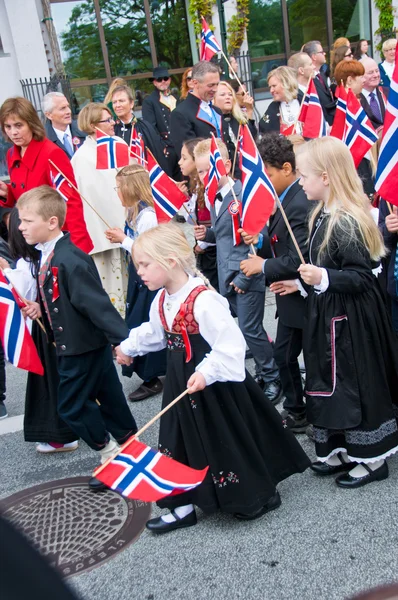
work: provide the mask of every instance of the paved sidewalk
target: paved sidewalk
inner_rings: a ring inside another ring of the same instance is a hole
[[[318,478],[310,471],[290,478],[279,486],[282,499],[281,508],[257,521],[249,523],[238,522],[230,516],[218,514],[207,518],[198,510],[198,523],[196,527],[157,537],[145,531],[137,541],[108,562],[92,571],[68,580],[84,600],[239,600],[342,600],[357,591],[398,579],[398,455],[389,460],[390,478],[355,491],[340,490],[329,478]],[[10,417],[0,422],[0,451],[2,458],[0,498],[43,482],[89,474],[96,465],[94,454],[82,442],[78,451],[69,454],[45,456],[36,454],[33,444],[24,443],[21,429],[26,375],[22,372],[7,366],[7,406]],[[140,426],[160,409],[160,396],[130,406]],[[271,335],[275,335],[274,303],[272,296],[267,299],[265,326]],[[158,429],[154,426],[145,433],[143,441],[156,447]],[[314,459],[313,444],[304,436],[298,436],[305,450]],[[138,385],[138,379],[123,381],[127,393]],[[153,505],[153,515],[160,514],[159,508]]]

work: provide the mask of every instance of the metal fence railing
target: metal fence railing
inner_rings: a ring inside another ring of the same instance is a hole
[[[50,92],[57,91],[63,93],[69,101],[74,117],[76,112],[71,89],[70,80],[68,76],[61,76],[55,75],[50,78],[40,78],[20,80],[24,97],[32,102],[40,117],[44,122],[45,118],[41,108],[41,102],[44,95]]]

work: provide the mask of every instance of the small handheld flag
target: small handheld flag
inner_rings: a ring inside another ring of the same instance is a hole
[[[222,176],[226,176],[225,166],[220,154],[215,137],[212,134],[210,149],[210,168],[204,179],[205,193],[210,204],[214,206],[215,199],[217,192],[219,182]]]
[[[100,170],[118,168],[119,168],[129,165],[129,146],[121,139],[114,137],[108,135],[96,128],[97,158],[96,168]]]
[[[205,19],[202,16],[202,29],[201,33],[200,56],[200,61],[210,61],[213,56],[218,53],[222,51],[213,33],[210,29]]]
[[[311,79],[308,86],[298,120],[303,123],[302,135],[306,138],[318,138],[326,135],[326,125],[322,109],[313,79]]]
[[[395,60],[395,66],[391,82],[384,122],[383,134],[380,151],[376,179],[375,188],[382,198],[398,207],[398,195],[397,191],[398,187],[398,44],[397,46]]]
[[[147,164],[154,202],[154,206],[158,223],[168,222],[179,210],[187,199],[184,193],[178,187],[175,183],[161,168],[155,159],[152,153],[147,148]]]
[[[242,140],[240,158],[240,165],[242,173],[242,205],[241,226],[248,233],[252,235],[257,235],[266,224],[273,210],[276,193],[270,180],[267,174],[262,160],[252,136],[246,124],[242,126]]]
[[[54,170],[50,167],[50,176],[53,186],[66,202],[68,201],[68,195],[72,189],[68,182],[66,180],[64,176],[61,172]]]
[[[26,325],[25,321],[20,310],[24,305],[11,283],[7,279],[1,271],[0,273],[0,336],[6,359],[16,367],[41,375],[45,373],[35,345]]]
[[[336,111],[332,127],[329,135],[335,137],[343,141],[345,137],[346,123],[347,99],[347,93],[343,84],[341,83],[336,89],[335,95],[337,99]]]
[[[143,138],[141,134],[137,132],[135,125],[133,125],[131,134],[130,149],[130,154],[132,157],[137,159],[138,164],[146,168],[145,151],[145,146]]]
[[[125,450],[116,456],[98,475],[94,474],[96,478],[112,489],[129,498],[149,502],[155,502],[165,497],[182,493],[193,489],[203,482],[209,467],[201,470],[193,469],[174,460],[156,451],[134,438]]]
[[[344,141],[350,150],[354,160],[355,165],[357,168],[368,151],[377,142],[378,137],[372,124],[369,118],[351,89],[349,89],[347,96],[346,123],[346,128]]]

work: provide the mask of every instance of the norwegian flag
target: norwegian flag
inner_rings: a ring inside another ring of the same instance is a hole
[[[218,53],[222,51],[213,33],[210,29],[205,19],[203,17],[202,20],[201,43],[200,48],[200,61],[210,61],[213,56]]]
[[[50,166],[50,176],[52,183],[53,188],[59,193],[66,202],[68,201],[68,195],[72,189],[63,174],[57,171],[54,171]]]
[[[154,202],[154,206],[158,223],[168,222],[180,209],[187,198],[174,182],[161,168],[148,148],[147,153],[147,163]]]
[[[165,497],[182,493],[193,489],[203,482],[209,467],[201,470],[193,469],[174,460],[133,439],[126,449],[119,454],[95,477],[110,488],[129,498],[149,502],[155,502]]]
[[[286,136],[293,135],[295,132],[296,127],[296,123],[291,124],[293,125],[283,128],[281,126],[280,134]]]
[[[20,310],[25,306],[21,300],[12,285],[7,279],[1,271],[0,274],[0,336],[6,359],[16,367],[41,375],[45,373],[35,345],[26,325],[25,321]]]
[[[96,128],[97,158],[96,168],[100,170],[118,168],[119,168],[129,165],[129,147],[123,140],[116,137],[109,136],[103,132]]]
[[[337,99],[336,111],[332,127],[329,135],[335,137],[343,141],[345,137],[346,123],[347,99],[347,93],[343,84],[341,83],[336,89],[335,95]]]
[[[130,154],[133,158],[137,159],[138,164],[146,168],[145,150],[145,146],[144,141],[142,135],[138,132],[133,124],[131,135],[130,148]]]
[[[214,206],[215,199],[217,192],[219,182],[222,176],[227,176],[224,163],[222,159],[217,145],[216,138],[212,134],[210,149],[210,167],[208,172],[205,176],[204,181],[205,193],[210,204]]]
[[[313,78],[311,79],[308,86],[298,119],[303,125],[302,135],[306,138],[318,138],[326,135],[326,123],[324,117],[323,112],[315,86]]]
[[[397,46],[395,60],[395,66],[391,82],[384,122],[383,134],[380,151],[376,177],[375,188],[382,198],[398,207],[398,195],[397,191],[398,187],[398,44]]]
[[[369,118],[351,89],[349,89],[347,95],[346,128],[344,141],[350,150],[354,160],[355,166],[358,167],[361,161],[369,150],[378,139],[376,132]]]
[[[249,234],[254,235],[260,232],[267,222],[274,208],[274,200],[276,193],[266,171],[256,145],[246,124],[242,126],[242,138],[240,158],[240,166],[242,173],[242,192],[241,201],[242,205],[241,226]]]

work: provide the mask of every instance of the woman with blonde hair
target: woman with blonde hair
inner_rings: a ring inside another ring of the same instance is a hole
[[[105,104],[89,103],[79,112],[78,123],[79,128],[87,134],[84,143],[78,148],[71,161],[78,188],[81,193],[101,216],[102,220],[98,215],[88,204],[84,203],[84,215],[88,230],[95,246],[91,253],[104,287],[116,309],[123,315],[125,308],[125,298],[127,290],[127,270],[124,255],[120,248],[116,248],[104,237],[104,232],[107,228],[104,221],[113,226],[123,225],[124,219],[124,212],[114,189],[115,185],[115,169],[99,170],[96,167],[97,148],[96,141],[96,127],[110,136],[114,136],[114,121],[110,110]]]
[[[230,312],[227,300],[208,288],[196,270],[193,253],[183,234],[176,225],[164,224],[141,235],[133,245],[133,256],[138,272],[153,291],[161,286],[151,306],[149,320],[131,331],[129,337],[115,349],[118,362],[125,365],[147,352],[167,348],[167,370],[163,400],[163,408],[188,388],[189,395],[185,395],[176,406],[165,413],[160,421],[159,451],[195,469],[208,469],[202,484],[183,494],[170,495],[157,503],[162,508],[168,508],[170,512],[147,522],[146,527],[155,534],[163,533],[197,524],[195,505],[208,514],[221,510],[240,520],[254,520],[279,507],[281,502],[277,487],[278,483],[293,474],[303,472],[309,465],[308,458],[291,432],[285,428],[280,415],[245,368],[245,341]]]
[[[300,105],[297,99],[298,89],[298,84],[295,71],[291,67],[281,66],[271,71],[268,76],[267,80],[273,100],[258,124],[261,133],[267,133],[272,131],[276,131],[282,133],[286,130],[291,128],[296,121],[300,110]]]
[[[301,184],[309,199],[317,202],[310,218],[309,263],[299,267],[300,277],[308,293],[307,326],[304,332],[304,353],[306,368],[307,419],[314,426],[315,448],[318,459],[312,466],[314,473],[322,476],[340,473],[335,481],[339,487],[356,488],[388,477],[387,457],[398,451],[397,407],[398,371],[397,344],[380,290],[372,269],[386,253],[380,232],[370,213],[368,204],[350,152],[343,142],[335,138],[327,137],[314,140],[305,145],[297,158]]]
[[[138,164],[132,164],[121,169],[116,176],[116,189],[120,205],[125,211],[125,226],[124,231],[118,227],[106,230],[106,239],[113,244],[120,244],[128,253],[128,286],[126,304],[126,323],[130,329],[137,327],[148,320],[150,307],[157,291],[151,291],[138,275],[131,256],[134,245],[141,234],[157,226],[157,221],[149,177],[147,170]],[[129,395],[128,399],[133,402],[143,400],[162,391],[163,387],[159,377],[165,375],[166,369],[166,356],[164,350],[136,358],[131,366],[123,366],[122,374],[130,378],[134,372],[144,381],[140,387]]]
[[[122,78],[114,78],[112,81],[110,86],[107,92],[103,103],[106,104],[115,120],[116,122],[116,115],[113,110],[112,101],[112,96],[115,89],[120,86],[126,86],[127,82]]]
[[[227,125],[226,130],[227,135],[223,138],[227,146],[230,159],[233,162],[238,139],[238,134],[240,125],[247,124],[254,139],[257,137],[257,128],[254,119],[249,119],[243,112],[237,99],[235,92],[230,84],[225,81],[220,81],[214,99],[214,105],[222,111],[224,117],[224,121]],[[240,178],[240,170],[236,161],[234,177]]]
[[[381,79],[380,83],[382,87],[387,88],[387,92],[389,90],[395,66],[395,56],[397,43],[397,39],[392,38],[385,41],[382,46],[382,52],[384,57],[384,61],[379,64],[380,77]]]

